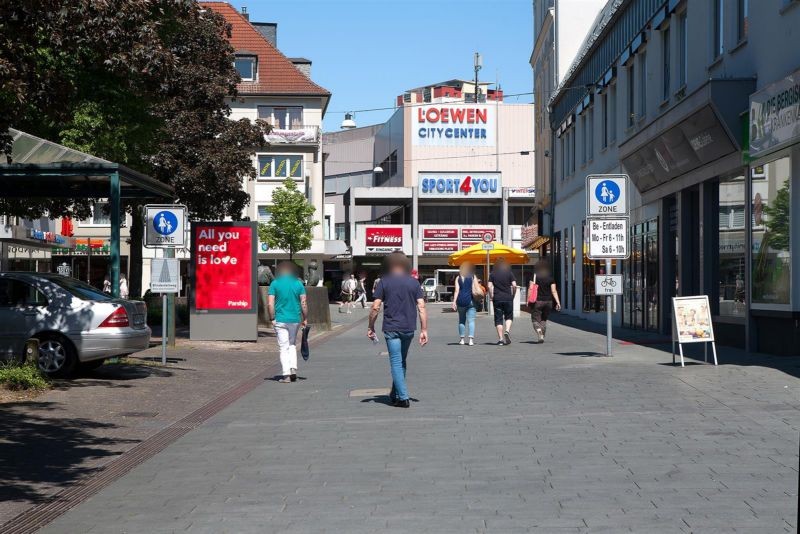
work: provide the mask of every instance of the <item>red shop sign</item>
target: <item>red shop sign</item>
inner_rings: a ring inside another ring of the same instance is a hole
[[[460,250],[459,241],[430,241],[428,242],[423,242],[423,252],[455,252]]]
[[[399,227],[388,227],[375,226],[366,228],[366,247],[385,247],[402,248],[403,242],[403,228]]]
[[[461,239],[473,239],[482,240],[484,235],[484,234],[488,233],[492,235],[492,237],[496,239],[496,229],[476,228],[461,228]]]
[[[234,225],[234,223],[215,223],[197,223],[193,225],[193,241],[192,245],[194,273],[194,308],[199,310],[245,311],[250,312],[255,309],[255,282],[254,278],[255,258],[254,252],[255,234],[253,225]]]
[[[423,230],[423,239],[458,239],[458,228],[427,228]]]

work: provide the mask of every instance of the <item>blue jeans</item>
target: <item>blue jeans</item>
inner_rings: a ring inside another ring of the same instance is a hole
[[[464,338],[467,331],[470,338],[474,338],[475,327],[476,309],[472,303],[468,306],[459,306],[457,307],[459,318],[458,329],[460,338]]]
[[[393,383],[390,398],[397,400],[407,400],[409,397],[406,385],[405,377],[407,364],[406,363],[409,349],[414,336],[414,331],[409,332],[384,332],[389,355],[390,365]]]

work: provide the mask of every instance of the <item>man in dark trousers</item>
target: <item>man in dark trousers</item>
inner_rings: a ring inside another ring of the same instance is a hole
[[[383,305],[383,332],[387,346],[393,383],[390,398],[395,407],[410,408],[410,402],[405,380],[408,352],[415,333],[417,316],[419,314],[420,331],[419,342],[422,347],[428,343],[427,326],[427,317],[423,292],[419,282],[410,275],[411,266],[408,258],[400,252],[393,252],[385,258],[385,274],[376,287],[373,296],[373,304],[370,311],[367,335],[370,339],[376,340],[375,323]]]
[[[513,315],[514,309],[513,302],[517,287],[516,280],[507,262],[502,258],[497,261],[493,270],[489,278],[489,295],[494,308],[494,319],[499,339],[496,345],[507,345],[511,343],[510,332],[513,319]]]

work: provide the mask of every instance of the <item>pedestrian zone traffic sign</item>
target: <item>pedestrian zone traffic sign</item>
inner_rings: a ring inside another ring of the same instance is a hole
[[[589,229],[589,258],[593,260],[614,259],[626,259],[629,257],[628,236],[628,218],[611,219],[605,218],[591,218],[586,221]]]
[[[151,260],[151,277],[150,288],[153,293],[178,293],[180,288],[179,264],[179,260],[175,258],[155,258]]]
[[[595,296],[605,296],[622,295],[622,274],[597,274],[595,277]]]
[[[145,210],[145,246],[149,248],[181,248],[185,246],[186,207],[178,205],[146,205]]]
[[[588,175],[587,180],[587,216],[602,216],[613,217],[626,216],[628,212],[628,202],[627,193],[628,175]]]

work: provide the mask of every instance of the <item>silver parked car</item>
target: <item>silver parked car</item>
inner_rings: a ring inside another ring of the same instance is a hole
[[[116,299],[85,283],[69,277],[47,273],[0,272],[0,360],[18,359],[23,356],[26,341],[31,338],[39,339],[38,367],[45,373],[52,376],[67,376],[79,365],[88,368],[98,367],[106,358],[128,354],[148,348],[151,334],[146,321],[146,306],[144,302]]]

